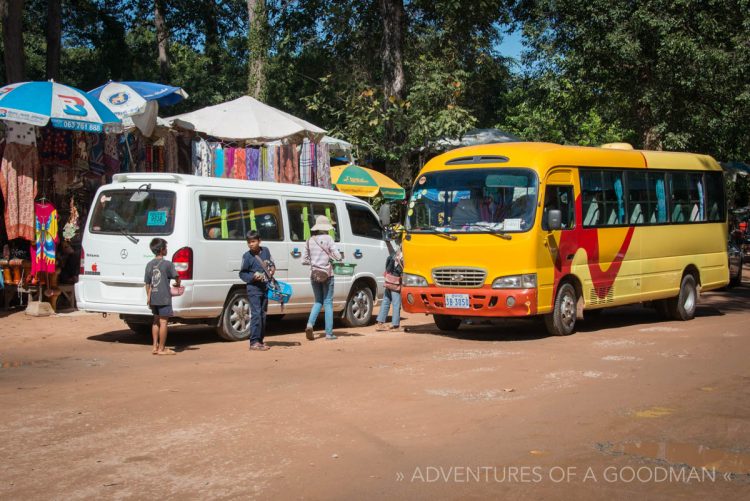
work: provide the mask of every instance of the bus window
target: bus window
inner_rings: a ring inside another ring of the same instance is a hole
[[[695,190],[695,195],[691,194],[691,174],[686,172],[668,172],[671,197],[670,204],[670,209],[671,221],[677,223],[682,223],[689,222],[695,215],[698,211],[697,194],[697,187]]]
[[[705,173],[705,193],[706,197],[707,217],[707,221],[725,221],[724,193],[723,178],[722,174],[718,172]]]
[[[561,214],[562,230],[572,229],[575,225],[575,210],[573,200],[573,190],[572,186],[547,186],[545,194],[544,209],[543,213],[542,226],[543,230],[548,230],[547,221],[547,214],[549,210],[560,210]]]
[[[617,225],[625,223],[625,206],[623,184],[623,175],[622,171],[614,171],[606,170],[602,172],[603,178],[604,208],[604,217],[603,224],[608,225]]]
[[[603,220],[602,211],[603,193],[602,186],[601,171],[597,170],[581,170],[580,175],[582,201],[583,219],[583,226],[586,227],[598,226],[602,224]]]
[[[652,203],[650,199],[647,181],[647,172],[632,171],[627,173],[628,188],[627,195],[629,210],[629,224],[634,225],[646,224],[647,220],[647,216],[652,213]]]

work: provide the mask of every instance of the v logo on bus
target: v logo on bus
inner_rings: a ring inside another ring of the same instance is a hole
[[[576,225],[573,230],[561,232],[557,252],[555,257],[555,277],[554,284],[558,283],[560,278],[570,272],[571,264],[567,257],[573,255],[581,248],[586,251],[588,267],[596,293],[600,297],[605,297],[616,279],[631,242],[635,227],[633,226],[628,227],[625,237],[618,251],[607,269],[603,270],[600,262],[599,235],[599,228],[584,228],[581,221],[576,221]],[[580,195],[576,199],[576,214],[582,214],[582,201]]]

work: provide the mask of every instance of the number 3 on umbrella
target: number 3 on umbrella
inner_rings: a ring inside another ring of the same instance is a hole
[[[87,115],[87,112],[84,106],[84,101],[80,98],[75,96],[57,95],[67,106],[63,109],[63,113],[73,116],[79,116],[83,117]]]

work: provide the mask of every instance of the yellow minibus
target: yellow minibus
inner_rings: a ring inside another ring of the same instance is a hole
[[[653,305],[664,318],[688,320],[694,316],[700,292],[725,287],[728,281],[726,206],[722,168],[711,156],[673,152],[639,151],[624,147],[598,148],[524,142],[472,146],[453,150],[429,160],[416,177],[407,211],[403,248],[405,264],[401,301],[406,312],[432,314],[440,330],[456,330],[463,319],[474,317],[527,317],[543,315],[549,333],[566,336],[575,330],[576,321],[607,307],[641,302]]]

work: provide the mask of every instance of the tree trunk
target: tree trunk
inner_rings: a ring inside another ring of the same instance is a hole
[[[220,60],[221,56],[219,36],[218,14],[215,0],[205,2],[203,13],[204,21],[204,29],[205,43],[204,54],[209,58],[208,66],[209,74],[217,78],[221,72],[221,67]]]
[[[404,27],[403,0],[379,0],[380,11],[383,22],[382,59],[383,83],[384,95],[387,101],[394,98],[399,100],[403,99],[405,83],[402,55],[402,48]]]
[[[402,53],[403,49],[404,17],[404,5],[403,0],[378,0],[380,12],[383,24],[383,35],[381,47],[381,59],[383,78],[383,106],[384,112],[390,106],[399,106],[405,95],[405,78]],[[408,160],[402,158],[396,162],[386,160],[386,173],[398,181],[408,177]],[[389,119],[385,124],[385,138],[386,148],[395,149],[404,143],[405,139],[396,129]]]
[[[23,42],[23,30],[22,21],[24,4],[24,0],[2,0],[0,7],[2,14],[3,40],[5,70],[7,83],[21,82],[25,80],[25,56]]]
[[[169,33],[165,25],[164,16],[165,9],[164,0],[155,0],[154,5],[154,19],[158,48],[158,62],[161,81],[168,84],[169,78],[169,70],[170,64],[169,60],[168,47]]]
[[[267,16],[265,0],[247,0],[247,7],[249,23],[248,42],[249,53],[248,70],[248,94],[258,100],[264,101],[266,97],[265,62],[267,55],[267,35],[268,31],[267,22]]]
[[[47,22],[46,39],[47,43],[46,64],[46,78],[49,79],[59,80],[60,74],[61,44],[62,21],[61,4],[61,0],[49,0],[47,8]]]

